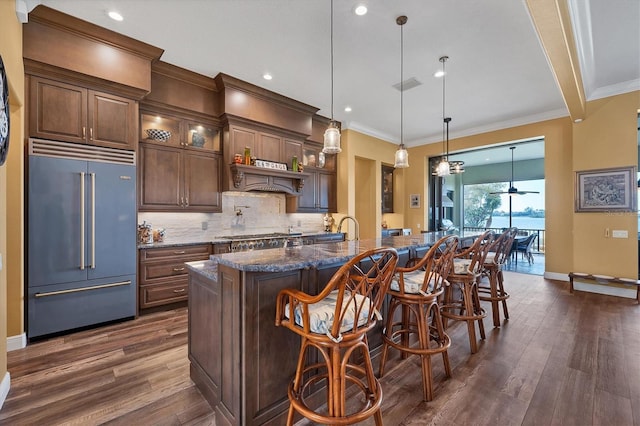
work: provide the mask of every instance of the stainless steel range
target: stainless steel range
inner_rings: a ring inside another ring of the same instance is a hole
[[[231,252],[238,252],[276,248],[281,248],[287,246],[298,245],[302,244],[302,233],[271,233],[269,234],[239,235],[237,236],[227,236],[222,238],[231,240],[230,248]]]

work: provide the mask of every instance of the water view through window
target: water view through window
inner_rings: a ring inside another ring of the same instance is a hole
[[[511,195],[505,194],[489,194],[493,192],[507,191],[510,182],[469,185],[464,185],[464,227],[508,228],[510,216],[512,225],[522,229],[545,230],[544,179],[534,180],[514,182],[514,186],[520,191],[537,191],[537,194],[533,193]],[[509,204],[511,197],[511,210]]]

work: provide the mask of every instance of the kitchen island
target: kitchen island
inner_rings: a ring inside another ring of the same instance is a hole
[[[300,343],[299,336],[275,325],[275,310],[277,293],[284,288],[295,288],[310,294],[318,294],[339,267],[354,256],[369,249],[386,246],[397,248],[400,265],[412,257],[421,255],[445,233],[435,232],[411,236],[402,236],[236,253],[213,255],[209,261],[189,262],[189,357],[191,364],[191,378],[214,409],[217,425],[235,425],[284,424],[288,407],[287,388],[295,372]],[[368,335],[372,359],[377,356],[382,344],[381,324]],[[319,404],[325,396],[320,386],[312,390],[317,394]],[[382,310],[384,315],[387,305]]]

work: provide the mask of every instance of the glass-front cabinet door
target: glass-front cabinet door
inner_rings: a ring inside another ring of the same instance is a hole
[[[170,116],[148,113],[142,113],[140,121],[140,141],[149,142],[178,147],[181,146],[182,140],[180,120]]]
[[[146,142],[150,142],[167,146],[198,149],[213,151],[220,151],[221,147],[220,140],[220,133],[215,126],[186,119],[163,114],[159,114],[148,112],[142,112],[140,122],[140,140]]]
[[[186,147],[203,149],[207,150],[220,151],[220,134],[218,130],[213,127],[193,122],[187,122],[187,131],[185,143]]]
[[[321,168],[330,171],[336,171],[336,154],[326,154],[322,152],[322,145],[313,143],[306,142],[304,145],[302,163],[304,167]]]

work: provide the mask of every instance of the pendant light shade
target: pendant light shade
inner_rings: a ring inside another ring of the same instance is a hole
[[[329,154],[336,154],[341,152],[340,141],[341,134],[338,125],[337,121],[331,120],[329,126],[324,133],[324,146],[322,152]]]
[[[464,161],[448,161],[449,141],[449,124],[452,119],[446,116],[445,108],[446,92],[446,77],[445,64],[449,57],[447,56],[443,56],[438,59],[442,64],[443,94],[442,100],[443,100],[442,114],[443,120],[443,156],[438,164],[432,174],[441,177],[448,176],[452,174],[459,174],[464,172]]]
[[[395,22],[400,26],[401,32],[401,62],[400,67],[401,71],[400,76],[400,91],[401,95],[400,100],[400,144],[398,149],[395,154],[394,168],[409,168],[408,153],[404,146],[403,139],[403,65],[403,26],[407,21],[407,16],[398,16]]]
[[[340,130],[337,122],[333,119],[334,103],[334,86],[333,75],[334,71],[333,58],[333,0],[331,0],[331,16],[330,20],[331,24],[330,36],[331,42],[331,120],[327,129],[324,134],[323,140],[324,144],[322,152],[329,154],[336,154],[341,152],[340,141]]]

